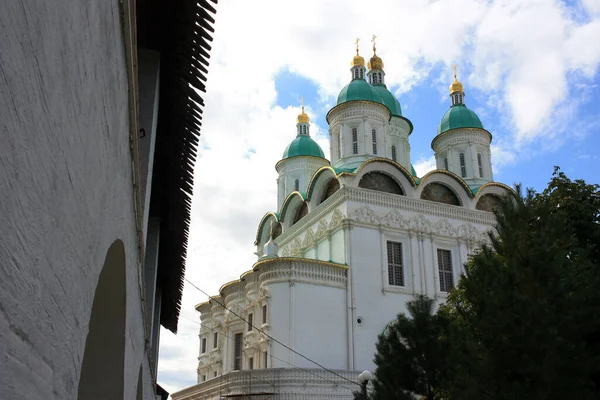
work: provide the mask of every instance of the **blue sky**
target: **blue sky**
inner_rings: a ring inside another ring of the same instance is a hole
[[[400,101],[404,116],[411,120],[415,129],[410,137],[412,162],[420,175],[433,167],[431,145],[438,123],[449,106],[448,87],[452,80],[452,65],[457,64],[459,80],[464,84],[467,106],[476,112],[493,137],[492,156],[495,180],[512,186],[516,181],[540,191],[547,185],[556,164],[571,177],[600,183],[600,45],[600,0],[374,0],[367,5],[360,0],[285,0],[229,0],[218,4],[207,86],[202,133],[196,167],[186,278],[208,293],[217,294],[221,284],[238,278],[256,262],[253,244],[258,224],[265,212],[276,210],[276,172],[274,166],[296,133],[295,122],[302,96],[312,123],[310,131],[328,156],[329,148],[325,116],[350,78],[349,65],[355,53],[355,37],[360,37],[360,54],[367,59],[372,55],[370,37],[377,34],[377,53],[385,63],[386,83]],[[184,289],[178,336],[162,330],[158,380],[170,393],[197,383],[199,314],[193,308],[208,297],[187,284]]]

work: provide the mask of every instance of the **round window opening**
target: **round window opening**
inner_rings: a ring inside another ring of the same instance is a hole
[[[363,317],[358,317],[356,321],[358,325],[362,325],[363,321],[364,321]]]

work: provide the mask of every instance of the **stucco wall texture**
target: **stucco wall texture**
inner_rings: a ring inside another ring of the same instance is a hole
[[[127,287],[124,399],[136,399],[139,365],[143,368],[144,399],[152,398],[151,378],[144,342],[133,199],[125,54],[117,0],[60,1],[0,0],[0,341],[0,399],[76,399],[80,372],[96,285],[108,249],[115,240],[121,239],[125,245]]]

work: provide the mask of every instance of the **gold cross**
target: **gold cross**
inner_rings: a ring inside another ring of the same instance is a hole
[[[358,56],[359,49],[359,45],[358,44],[360,40],[358,37],[357,37],[355,41],[356,47],[356,51]]]
[[[302,113],[304,113],[304,99],[302,96],[301,100],[302,104]]]
[[[373,35],[371,41],[373,44],[373,49],[374,53],[376,49],[376,45],[375,38],[376,40],[376,35]]]
[[[454,80],[457,81],[457,67],[455,63],[453,66],[454,78]]]

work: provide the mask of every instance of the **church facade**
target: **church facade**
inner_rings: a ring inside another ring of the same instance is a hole
[[[418,178],[410,159],[411,121],[402,114],[400,103],[386,87],[384,65],[375,48],[368,65],[357,52],[351,63],[351,80],[340,92],[336,104],[327,114],[330,137],[330,159],[310,136],[310,121],[303,109],[297,119],[296,136],[277,164],[278,210],[265,214],[259,224],[255,242],[258,261],[236,281],[225,283],[211,300],[196,306],[201,318],[198,384],[174,394],[173,399],[214,399],[231,396],[254,396],[313,399],[351,398],[351,392],[358,389],[357,378],[361,370],[374,370],[373,359],[377,337],[415,295],[421,293],[442,302],[457,282],[469,255],[484,242],[495,221],[492,211],[497,202],[510,188],[493,180],[490,147],[492,137],[475,113],[466,107],[464,87],[456,78],[450,87],[451,104],[432,140],[437,169]]]

